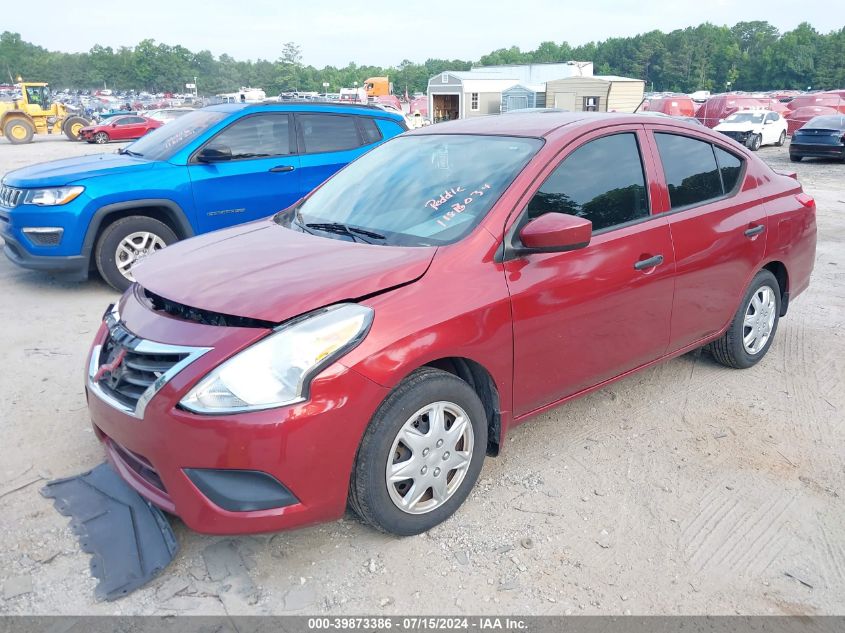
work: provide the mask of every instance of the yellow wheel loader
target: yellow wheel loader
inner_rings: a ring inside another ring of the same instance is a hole
[[[58,134],[63,133],[72,141],[79,141],[79,131],[90,123],[85,118],[70,114],[64,105],[52,102],[50,91],[46,83],[32,82],[20,83],[21,97],[10,102],[0,102],[0,136],[4,136],[13,144],[31,143],[35,134]]]

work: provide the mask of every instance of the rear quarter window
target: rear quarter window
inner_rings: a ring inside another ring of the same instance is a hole
[[[382,134],[374,119],[369,117],[360,117],[358,120],[364,144],[369,145],[377,142],[382,139]]]
[[[721,176],[725,194],[732,193],[737,187],[742,172],[743,164],[742,160],[733,154],[717,146],[713,146]]]
[[[377,124],[385,137],[391,137],[406,131],[406,128],[401,125],[397,122],[383,119],[378,119]]]

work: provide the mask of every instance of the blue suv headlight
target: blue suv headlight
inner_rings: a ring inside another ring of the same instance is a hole
[[[67,186],[63,187],[44,188],[28,190],[24,199],[23,204],[30,204],[40,206],[57,206],[67,204],[79,196],[84,191],[84,187],[80,186]]]

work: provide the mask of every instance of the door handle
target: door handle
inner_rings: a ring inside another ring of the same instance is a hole
[[[641,260],[634,263],[634,268],[637,270],[644,270],[655,267],[663,263],[664,259],[663,254],[659,254],[654,256],[647,259]]]
[[[294,171],[295,167],[291,165],[280,165],[269,169],[269,172],[278,173],[285,172],[289,172]]]
[[[761,224],[762,225],[757,225],[748,229],[744,231],[744,235],[750,238],[757,235],[761,233],[765,230],[765,226]]]

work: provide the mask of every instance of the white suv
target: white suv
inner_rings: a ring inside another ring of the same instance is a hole
[[[773,144],[777,146],[784,145],[787,135],[787,121],[776,112],[765,110],[739,110],[721,121],[714,129],[745,145],[754,152],[764,145]]]

